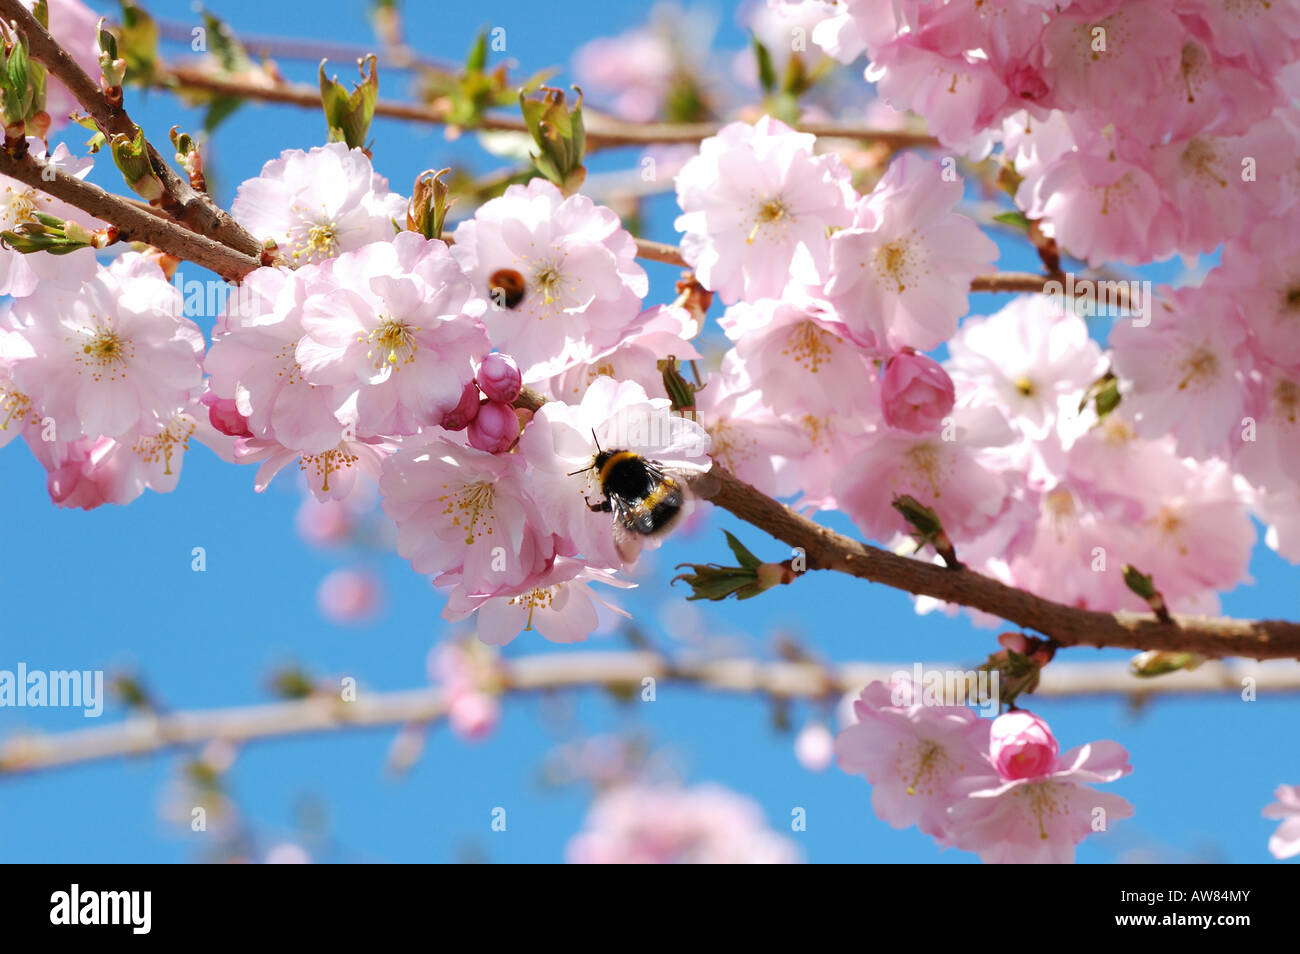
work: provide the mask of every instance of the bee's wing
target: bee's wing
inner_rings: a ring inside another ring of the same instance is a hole
[[[636,517],[633,506],[624,498],[616,493],[608,495],[613,515],[612,534],[616,551],[624,563],[634,563],[639,558],[645,538],[635,531]]]
[[[712,470],[705,472],[669,469],[668,473],[694,497],[706,500],[710,499],[719,491],[721,484],[719,479]]]

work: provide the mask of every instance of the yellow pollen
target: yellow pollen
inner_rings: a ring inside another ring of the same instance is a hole
[[[1103,437],[1107,443],[1113,446],[1121,446],[1137,439],[1136,431],[1127,422],[1113,414],[1104,418],[1099,425]]]
[[[914,473],[928,482],[934,497],[941,497],[941,483],[943,467],[942,450],[932,443],[924,442],[913,445],[908,449],[905,455],[910,466]]]
[[[11,423],[16,423],[21,426],[31,407],[31,401],[26,395],[15,390],[0,389],[0,430],[8,430]]]
[[[1222,160],[1210,143],[1201,138],[1194,138],[1187,144],[1180,158],[1180,163],[1185,173],[1192,176],[1197,176],[1225,188],[1229,185],[1222,167]]]
[[[311,467],[315,468],[316,474],[321,480],[321,492],[330,492],[329,481],[330,475],[355,464],[360,459],[348,450],[346,444],[340,443],[337,447],[319,454],[305,454],[300,457],[300,469],[305,472]]]
[[[946,761],[946,753],[942,746],[932,741],[926,740],[915,754],[916,762],[913,774],[906,790],[909,796],[917,794],[918,786],[928,781],[932,786]],[[927,794],[931,793],[933,789],[926,789]]]
[[[1217,356],[1206,348],[1201,347],[1182,363],[1181,367],[1186,373],[1178,385],[1178,390],[1185,390],[1193,383],[1209,384],[1218,376],[1219,366]]]
[[[465,530],[465,543],[472,546],[477,535],[491,536],[495,529],[495,485],[487,481],[475,481],[451,491],[446,483],[441,487],[446,492],[436,498],[437,502],[444,505],[441,514],[452,516],[452,524]]]
[[[531,631],[533,614],[536,609],[550,610],[559,587],[536,587],[529,591],[511,598],[508,602],[511,605],[527,606],[528,616],[525,628],[526,631]]]
[[[123,338],[110,327],[100,326],[92,328],[83,329],[84,338],[81,349],[81,353],[76,359],[77,363],[87,368],[95,381],[101,381],[106,375],[111,381],[124,377],[127,363],[134,353],[134,349],[129,339]]]
[[[386,364],[393,366],[394,371],[400,370],[400,364],[408,364],[414,361],[418,345],[415,336],[421,329],[395,319],[389,318],[364,338],[377,346],[378,356],[374,349],[367,352],[367,357],[375,360],[374,366],[376,370],[381,369]]]
[[[562,275],[554,265],[547,264],[538,268],[533,277],[534,284],[542,291],[544,304],[550,306],[556,302],[562,289]]]
[[[913,246],[908,238],[902,238],[886,244],[877,250],[873,264],[875,271],[880,278],[896,285],[899,294],[905,291],[910,283],[916,279],[915,273],[917,264]]]
[[[1032,397],[1036,392],[1036,388],[1033,381],[1023,375],[1015,381],[1015,387],[1020,394],[1025,397]]]
[[[133,451],[139,455],[145,463],[152,464],[162,461],[164,468],[164,475],[172,475],[173,456],[178,445],[182,451],[187,450],[189,446],[188,441],[195,431],[196,425],[186,418],[175,417],[161,433],[153,436],[139,438],[133,446]]]
[[[792,358],[806,370],[815,373],[819,371],[821,364],[831,356],[833,343],[840,343],[842,339],[824,330],[811,321],[805,320],[796,325],[790,334],[781,354]]]
[[[760,201],[754,220],[754,224],[747,238],[747,244],[752,244],[760,229],[769,225],[787,223],[793,220],[789,210],[781,198],[778,196]]]
[[[16,190],[11,186],[5,190],[9,195],[6,209],[9,228],[15,228],[19,225],[34,218],[38,197],[36,192],[31,189]]]

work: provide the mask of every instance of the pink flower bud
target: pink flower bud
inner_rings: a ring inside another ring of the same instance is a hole
[[[905,349],[889,360],[881,378],[882,411],[885,420],[890,426],[914,432],[926,432],[936,430],[951,412],[955,401],[955,390],[952,380],[940,365],[932,359]]]
[[[444,415],[441,425],[444,429],[451,431],[458,431],[467,427],[477,416],[480,404],[479,390],[476,384],[472,381],[465,386],[458,404],[454,409]]]
[[[1005,779],[1010,780],[1039,777],[1048,774],[1055,768],[1058,752],[1058,744],[1046,722],[1032,713],[1022,710],[1015,710],[995,718],[990,730],[990,755],[999,774]]]
[[[479,741],[489,736],[498,724],[500,716],[500,705],[495,696],[473,691],[457,693],[448,706],[448,722],[454,733],[466,741]]]
[[[203,396],[202,402],[208,406],[210,423],[219,432],[230,437],[249,437],[253,436],[248,427],[248,420],[238,411],[235,400],[214,397],[209,392]]]
[[[489,400],[509,405],[519,396],[522,386],[521,374],[513,357],[494,351],[485,357],[477,375],[477,385]]]
[[[1027,655],[1029,652],[1029,646],[1028,641],[1024,633],[1016,631],[1008,631],[999,635],[997,639],[998,643],[1007,649],[1021,655]]]
[[[490,453],[499,453],[506,450],[518,439],[520,431],[518,418],[513,407],[507,404],[488,401],[482,404],[477,415],[469,425],[468,441],[471,446]]]

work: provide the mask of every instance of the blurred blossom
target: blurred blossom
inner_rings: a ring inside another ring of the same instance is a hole
[[[591,807],[583,831],[570,840],[565,851],[568,862],[581,864],[676,864],[798,863],[802,858],[794,842],[766,827],[761,808],[755,801],[717,785],[708,784],[688,789],[652,788],[636,785],[620,786],[601,795]]]
[[[295,843],[285,842],[274,846],[268,852],[265,859],[265,864],[310,864],[312,859],[305,849]]]
[[[803,727],[796,738],[794,747],[796,758],[805,769],[815,772],[825,771],[831,764],[834,756],[834,740],[830,731],[823,723],[810,723]]]
[[[381,581],[373,574],[363,570],[344,568],[332,572],[322,579],[317,590],[317,603],[320,613],[328,620],[337,624],[357,624],[371,621],[379,614],[383,601],[383,589]]]

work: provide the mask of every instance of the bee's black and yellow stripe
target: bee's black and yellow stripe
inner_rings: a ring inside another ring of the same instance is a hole
[[[637,533],[652,534],[666,528],[681,511],[683,502],[681,489],[677,481],[663,473],[657,464],[634,452],[623,450],[603,451],[596,459],[596,469],[602,491],[611,502],[620,522],[629,530]]]

